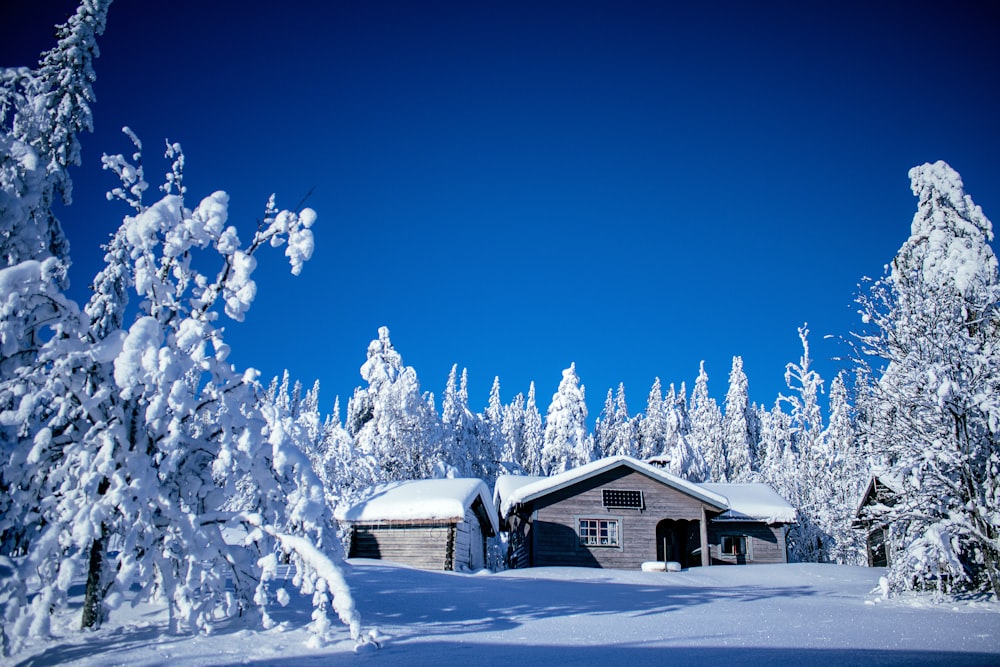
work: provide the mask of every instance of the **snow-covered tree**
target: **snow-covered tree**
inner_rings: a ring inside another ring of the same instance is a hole
[[[586,422],[587,414],[584,389],[581,385],[573,362],[570,367],[564,370],[562,379],[547,411],[544,434],[544,444],[541,454],[541,474],[547,475],[557,474],[588,462],[593,458],[592,441],[588,435]]]
[[[667,430],[664,456],[668,459],[667,471],[680,477],[695,482],[705,481],[708,475],[708,467],[700,450],[691,443],[691,424],[687,411],[685,387],[682,383],[679,393],[675,391],[673,384],[671,384],[664,399],[664,411],[667,416]]]
[[[443,453],[448,475],[480,478],[491,484],[495,481],[499,456],[497,447],[499,424],[485,419],[471,410],[468,404],[468,372],[464,368],[459,381],[457,377],[457,364],[450,372],[442,402],[442,412],[441,419],[444,431]],[[499,385],[498,380],[493,384],[497,393],[495,399],[495,419],[500,420]]]
[[[601,412],[595,421],[594,434],[595,452],[598,457],[607,456],[612,448],[612,439],[613,435],[612,426],[615,411],[614,404],[613,390],[609,389]]]
[[[27,550],[18,576],[38,580],[39,592],[29,601],[20,588],[4,614],[17,639],[47,633],[49,615],[64,603],[74,571],[88,572],[82,625],[96,627],[134,584],[142,585],[143,596],[166,600],[171,630],[209,629],[219,618],[257,612],[265,624],[278,555],[282,553],[299,568],[301,590],[315,595],[314,630],[323,635],[330,624],[326,613],[331,605],[359,638],[359,619],[336,563],[338,547],[319,483],[291,433],[288,416],[263,400],[253,369],[240,373],[227,362],[229,351],[217,322],[222,315],[241,321],[257,290],[251,276],[258,248],[285,244],[295,274],[312,252],[313,211],[278,211],[271,199],[252,242],[244,246],[227,220],[227,195],[217,191],[191,209],[186,206],[180,146],[168,143],[167,155],[174,160],[160,200],[146,207],[141,170],[122,156],[105,157],[105,164],[122,178],[123,187],[114,192],[134,208],[108,247],[109,266],[95,281],[97,293],[88,308],[91,325],[53,337],[48,344],[65,362],[51,366],[43,390],[20,407],[43,421],[23,464],[47,472],[44,486],[51,499],[41,509],[40,529]],[[118,328],[124,308],[122,286],[136,293],[138,314],[131,326]],[[251,487],[245,508],[227,511],[226,504],[241,482]],[[223,537],[223,527],[246,530],[245,544],[231,545]],[[214,259],[218,264],[214,275],[200,271]]]
[[[501,467],[512,472],[518,472],[523,471],[522,464],[525,454],[524,438],[525,422],[525,396],[519,392],[514,398],[511,403],[503,407],[502,413],[501,430],[502,447],[500,451]]]
[[[825,559],[837,563],[857,565],[863,564],[863,546],[860,542],[860,533],[851,526],[868,474],[859,449],[843,374],[839,373],[831,382],[828,424],[823,434],[823,454],[826,458],[825,466],[829,503],[818,516],[822,529],[831,539],[825,554]]]
[[[110,0],[82,0],[74,15],[56,28],[57,45],[42,55],[36,69],[22,68],[2,71],[0,81],[0,127],[4,130],[0,145],[0,267],[14,266],[22,261],[52,257],[68,259],[69,245],[51,208],[58,196],[66,205],[71,202],[72,183],[67,170],[80,162],[79,133],[92,130],[93,83],[96,78],[92,63],[99,53],[96,39],[104,32]]]
[[[64,297],[69,245],[51,208],[57,198],[71,204],[68,167],[79,163],[78,132],[91,129],[92,63],[98,52],[96,37],[103,33],[109,2],[83,2],[66,23],[56,27],[57,46],[42,55],[37,68],[0,69],[0,335],[0,554],[23,556],[36,550],[51,519],[44,509],[52,503],[56,482],[45,458],[76,431],[87,427],[86,405],[98,420],[105,414],[97,395],[107,390],[94,370],[96,364],[77,337],[86,322],[76,305]],[[25,583],[32,573],[23,565],[5,582],[6,600],[0,603],[0,647],[4,654],[26,634],[48,632],[48,614],[29,616]],[[65,600],[65,588],[49,588],[34,598],[39,606],[59,607]],[[56,565],[50,563],[37,575],[44,580]]]
[[[797,472],[798,463],[792,444],[792,429],[790,417],[781,409],[782,399],[778,398],[770,411],[760,407],[758,417],[760,424],[760,441],[759,450],[761,454],[759,466],[759,476],[783,497],[789,500],[798,495]]]
[[[753,473],[752,457],[753,445],[750,432],[751,425],[748,381],[743,369],[742,357],[734,356],[731,369],[722,425],[722,429],[726,456],[726,476],[730,482],[745,482],[751,480]]]
[[[667,428],[667,419],[663,409],[663,389],[659,378],[653,378],[653,385],[649,390],[649,395],[646,400],[646,412],[642,414],[642,419],[639,423],[639,458],[646,459],[663,454],[664,446],[664,438]]]
[[[503,458],[502,453],[507,449],[503,430],[504,408],[500,395],[500,378],[495,375],[488,400],[488,404],[482,415],[483,436],[486,446],[484,454],[488,457],[488,462],[495,472],[499,463]]]
[[[349,502],[357,497],[364,488],[361,484],[363,479],[356,474],[357,465],[352,438],[341,421],[340,401],[338,396],[334,403],[333,411],[325,417],[321,426],[319,444],[310,456],[315,470],[322,484],[328,506],[333,509],[343,502]]]
[[[639,458],[644,460],[664,454],[666,446],[667,417],[664,410],[664,401],[660,379],[656,377],[648,395],[646,410],[638,426],[639,446]]]
[[[863,351],[871,361],[873,416],[862,422],[864,437],[902,483],[897,504],[888,512],[891,523],[890,580],[894,588],[962,586],[1000,593],[1000,297],[997,260],[990,243],[993,239],[992,223],[965,192],[960,175],[941,161],[913,168],[909,175],[918,206],[907,241],[901,247],[884,277],[871,284],[859,299],[864,326],[859,336]]]
[[[73,16],[56,28],[57,46],[41,55],[37,68],[0,69],[0,293],[3,301],[0,305],[0,554],[24,553],[27,537],[41,519],[35,503],[46,496],[39,486],[45,476],[28,476],[22,467],[36,436],[46,438],[45,423],[55,408],[38,398],[47,391],[63,391],[52,379],[53,365],[74,374],[70,386],[95,385],[83,368],[67,367],[69,351],[62,344],[83,326],[78,307],[63,295],[67,282],[69,244],[51,208],[58,197],[69,205],[71,188],[67,168],[79,163],[78,132],[90,130],[93,74],[92,62],[98,52],[96,39],[104,30],[109,1],[83,1]],[[76,417],[65,416],[65,429]]]
[[[542,452],[544,445],[544,431],[542,418],[537,406],[535,384],[531,381],[526,401],[523,431],[523,446],[524,458],[519,462],[527,475],[542,475]]]
[[[701,452],[709,472],[709,479],[714,482],[727,482],[725,443],[722,432],[722,415],[717,403],[708,393],[708,377],[702,360],[691,398],[691,445]]]
[[[822,415],[818,397],[822,392],[823,380],[812,367],[808,341],[808,329],[804,326],[798,330],[803,349],[799,362],[786,364],[785,380],[791,394],[780,396],[781,400],[790,406],[792,443],[797,456],[797,466],[794,482],[786,484],[787,498],[798,510],[798,521],[789,532],[788,540],[790,557],[798,561],[817,562],[827,560],[827,551],[832,539],[825,529],[819,515],[829,508],[828,480],[832,472],[829,468],[829,457],[824,450]]]
[[[441,477],[447,474],[442,447],[441,426],[429,403],[421,394],[416,372],[412,367],[404,367],[400,354],[392,347],[388,328],[380,327],[377,338],[370,343],[366,361],[361,368],[361,375],[369,387],[356,389],[348,405],[347,430],[354,438],[354,446],[358,467],[356,473],[368,485],[392,481]]]
[[[613,397],[611,390],[609,390],[602,417],[595,425],[595,455],[600,456],[614,456],[619,455],[638,456],[638,420],[629,416],[624,385],[620,383]]]

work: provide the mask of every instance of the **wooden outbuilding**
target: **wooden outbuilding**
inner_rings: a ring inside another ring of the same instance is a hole
[[[486,567],[487,539],[497,534],[498,520],[486,486],[482,480],[465,478],[404,481],[378,486],[368,490],[359,502],[338,508],[335,517],[351,531],[348,557],[381,559],[430,570],[473,571]]]
[[[887,516],[891,508],[896,504],[901,484],[891,475],[883,473],[871,475],[858,507],[851,527],[865,531],[868,566],[874,567],[886,567],[890,564],[889,551],[887,547],[889,536],[889,523]]]
[[[566,565],[631,569],[652,561],[674,562],[686,567],[715,564],[786,563],[785,535],[788,524],[795,522],[796,510],[765,484],[695,484],[631,457],[619,456],[606,458],[551,477],[500,476],[494,494],[502,529],[509,532],[509,566],[515,567]]]

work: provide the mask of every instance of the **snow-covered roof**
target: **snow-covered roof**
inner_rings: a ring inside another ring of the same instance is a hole
[[[874,495],[876,483],[887,488],[892,494],[899,494],[904,487],[904,481],[892,473],[890,469],[879,467],[875,467],[872,471],[865,489],[860,498],[855,513],[855,518],[861,518],[864,511],[877,513],[890,509],[886,505],[879,503],[868,504],[869,499]]]
[[[513,493],[524,486],[538,482],[549,478],[542,476],[534,476],[505,474],[498,477],[494,490],[493,499],[494,507],[499,508],[506,498],[510,498]],[[501,512],[503,516],[507,512]]]
[[[516,506],[590,478],[617,467],[624,466],[720,509],[725,509],[730,507],[726,497],[706,488],[668,473],[663,470],[628,456],[613,456],[596,461],[550,477],[508,479],[513,476],[502,476],[498,479],[496,496],[500,515],[505,517]],[[518,483],[517,479],[525,480]]]
[[[395,482],[373,487],[366,492],[364,499],[352,505],[340,505],[334,513],[338,521],[359,522],[414,521],[431,520],[463,520],[467,509],[471,508],[478,497],[481,502],[495,534],[499,529],[495,508],[490,501],[489,491],[483,480],[471,478],[415,480]]]
[[[762,483],[701,483],[701,487],[723,496],[728,500],[728,510],[713,519],[719,521],[761,521],[767,523],[794,523],[797,518],[796,509],[769,486]]]

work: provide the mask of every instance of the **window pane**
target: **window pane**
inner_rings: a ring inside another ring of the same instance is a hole
[[[596,519],[579,519],[579,539],[581,545],[596,546],[619,546],[619,531],[618,520]]]

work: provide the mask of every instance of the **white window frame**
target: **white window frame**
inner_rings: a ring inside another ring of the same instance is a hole
[[[575,518],[577,531],[577,543],[580,548],[614,548],[621,549],[623,544],[622,525],[622,517],[614,516],[580,516]],[[606,536],[602,544],[602,528],[604,529]],[[586,528],[584,522],[588,522]]]

